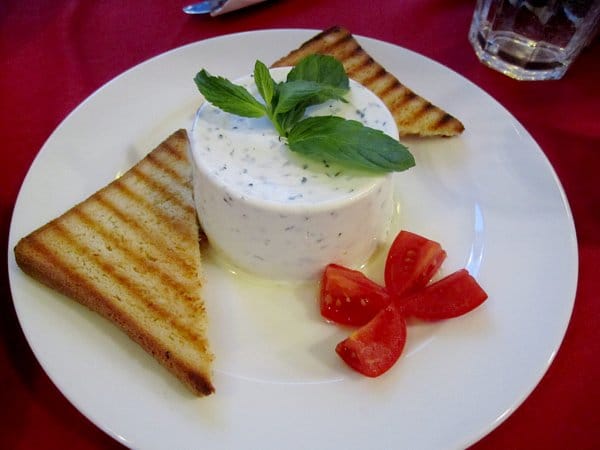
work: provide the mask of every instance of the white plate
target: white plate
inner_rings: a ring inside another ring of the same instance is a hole
[[[319,319],[313,288],[244,282],[220,268],[208,258],[206,295],[211,321],[211,337],[217,357],[215,379],[217,395],[197,399],[115,327],[79,305],[41,286],[19,271],[10,250],[9,269],[14,302],[24,333],[41,365],[65,396],[98,426],[123,443],[136,448],[252,448],[271,449],[458,448],[473,443],[503,421],[522,402],[542,377],[559,347],[572,310],[577,278],[577,244],[572,217],[562,188],[544,154],[523,127],[485,92],[450,70],[419,55],[390,44],[366,38],[359,38],[365,49],[410,87],[460,118],[467,128],[463,135],[454,139],[406,140],[417,159],[417,167],[396,177],[402,206],[400,226],[440,241],[449,253],[445,273],[467,265],[490,295],[487,303],[467,316],[441,323],[409,326],[407,349],[399,363],[379,379],[367,379],[352,373],[334,353],[333,346],[349,332]],[[257,58],[269,64],[315,34],[315,30],[271,30],[225,36],[188,45],[152,59],[122,74],[86,100],[53,133],[31,166],[15,207],[10,236],[10,249],[18,239],[98,189],[145,154],[176,128],[189,126],[199,100],[192,78],[200,68],[232,78],[250,72]]]

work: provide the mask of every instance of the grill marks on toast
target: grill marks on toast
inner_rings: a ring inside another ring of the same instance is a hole
[[[184,216],[195,215],[195,210],[188,200],[181,197],[180,192],[172,192],[169,186],[145,174],[138,168],[133,168],[132,173],[135,177],[116,180],[114,187],[119,193],[112,192],[108,195],[102,192],[100,194],[100,201],[110,208],[128,217],[128,222],[141,230],[141,225],[134,220],[131,214],[133,210],[123,207],[118,207],[114,199],[116,197],[120,201],[127,204],[136,211],[144,212],[160,203],[171,203],[174,210],[186,214]],[[187,227],[181,227],[179,221],[186,218],[167,214],[167,208],[154,210],[154,217],[157,221],[154,225],[158,227],[164,227],[168,234],[151,237],[157,238],[171,237],[174,242],[178,240],[189,240],[190,236],[187,232]],[[140,188],[149,190],[153,193],[150,197],[139,192]],[[181,185],[181,190],[191,189],[190,183]]]
[[[119,325],[127,334],[199,395],[207,395],[214,391],[210,378],[210,364],[213,359],[206,336],[206,312],[200,296],[201,278],[199,273],[200,255],[198,239],[199,230],[193,201],[187,135],[183,129],[173,135],[125,174],[86,200],[21,240],[15,250],[17,261],[24,271],[53,288],[75,299]]]
[[[393,115],[399,130],[400,135],[443,136],[454,136],[459,134],[465,129],[460,121],[412,91],[401,83],[393,75],[388,72],[361,47],[349,31],[339,26],[335,26],[320,33],[304,43],[300,47],[274,63],[271,67],[277,67],[295,65],[305,56],[316,53],[330,55],[338,59],[343,65],[349,77],[362,84],[381,98]]]
[[[173,275],[179,273],[167,271],[170,267],[178,269],[179,259],[166,254],[166,258],[174,260],[159,264],[157,258],[147,253],[143,254],[127,240],[117,240],[111,235],[111,231],[94,221],[94,218],[80,211],[75,211],[74,215],[83,225],[93,231],[99,238],[99,245],[106,245],[110,247],[108,253],[95,252],[86,242],[81,242],[66,227],[61,227],[56,231],[61,234],[60,238],[65,240],[67,244],[77,249],[79,254],[93,260],[114,281],[122,285],[133,298],[142,300],[144,305],[185,333],[183,327],[179,325],[176,319],[180,316],[184,318],[196,313],[197,307],[190,301],[164,306],[160,303],[161,297],[156,295],[155,291],[149,292],[129,277],[119,275],[119,261],[127,258],[127,269],[132,269],[141,277],[150,277],[159,290],[164,286],[168,289],[177,291],[182,293],[182,299],[188,300],[184,296],[189,283]],[[170,311],[168,307],[176,307],[175,314]],[[193,273],[193,268],[189,267],[187,270],[188,274]]]
[[[197,376],[197,369],[185,358],[170,349],[164,349],[163,338],[148,333],[147,329],[140,325],[140,320],[120,305],[121,301],[113,302],[107,302],[104,292],[89,278],[73,272],[71,267],[62,259],[56,257],[55,252],[33,236],[32,240],[28,242],[30,252],[37,259],[47,261],[53,268],[49,275],[45,267],[38,273],[35,267],[28,269],[28,273],[47,285],[77,299],[83,304],[124,329],[132,339],[170,370],[181,373],[180,378],[195,391],[205,395],[214,391],[211,383],[203,376]],[[108,262],[100,263],[107,272],[112,274],[116,280],[124,286],[131,285],[126,277],[118,276]],[[198,333],[184,337],[200,347],[205,352],[209,352],[204,339]],[[152,302],[148,302],[146,312],[156,309]],[[131,291],[132,295],[140,296],[132,286]],[[62,233],[61,227],[57,227],[57,232]]]

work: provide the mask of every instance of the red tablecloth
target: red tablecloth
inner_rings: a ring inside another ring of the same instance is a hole
[[[563,80],[552,82],[516,82],[479,64],[466,38],[475,1],[409,0],[392,2],[385,0],[275,0],[217,18],[187,16],[181,13],[182,1],[148,1],[6,0],[0,3],[0,131],[1,223],[3,255],[8,254],[7,239],[12,210],[18,190],[32,160],[59,122],[92,92],[123,71],[151,57],[184,44],[228,33],[267,28],[325,28],[340,23],[356,34],[384,40],[421,53],[455,70],[487,91],[502,104],[531,132],[553,165],[565,189],[574,217],[578,236],[580,272],[574,312],[563,343],[545,377],[521,407],[501,425],[473,447],[479,449],[506,448],[583,449],[600,448],[600,300],[600,191],[597,173],[600,167],[600,46],[597,40],[584,52]],[[120,447],[81,415],[58,391],[35,360],[20,329],[11,300],[5,257],[1,259],[0,421],[0,448],[25,449],[73,448],[90,449]]]

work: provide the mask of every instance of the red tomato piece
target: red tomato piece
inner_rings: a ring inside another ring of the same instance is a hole
[[[400,310],[404,312],[406,316],[410,316],[429,321],[441,320],[460,316],[474,309],[480,305],[488,298],[487,294],[470,274],[465,269],[461,269],[409,296],[393,300]]]
[[[385,284],[390,293],[399,296],[410,294],[426,286],[446,258],[446,253],[439,243],[407,231],[401,231],[397,236],[391,246],[385,263]]]
[[[369,377],[376,377],[388,371],[400,357],[406,342],[406,324],[404,318],[396,304],[392,303],[381,311],[365,325],[357,330],[344,340],[338,343],[335,350],[342,359],[353,369]]]
[[[320,294],[320,310],[323,317],[340,324],[358,326],[366,324],[383,308],[391,302],[391,298],[385,288],[374,282],[358,271],[335,264],[329,264],[326,268],[321,279]]]

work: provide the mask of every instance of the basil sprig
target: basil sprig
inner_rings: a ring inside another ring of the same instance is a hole
[[[302,59],[288,74],[285,82],[276,83],[264,63],[255,61],[254,78],[258,91],[264,102],[260,102],[242,86],[237,85],[222,77],[210,75],[204,68],[194,78],[196,85],[207,101],[226,112],[249,118],[268,117],[281,137],[285,138],[290,150],[314,159],[337,163],[344,166],[377,172],[403,171],[415,165],[414,158],[405,146],[381,131],[370,128],[357,121],[331,116],[304,117],[307,108],[330,100],[346,101],[343,96],[349,91],[349,81],[342,64],[331,56],[311,55]]]

